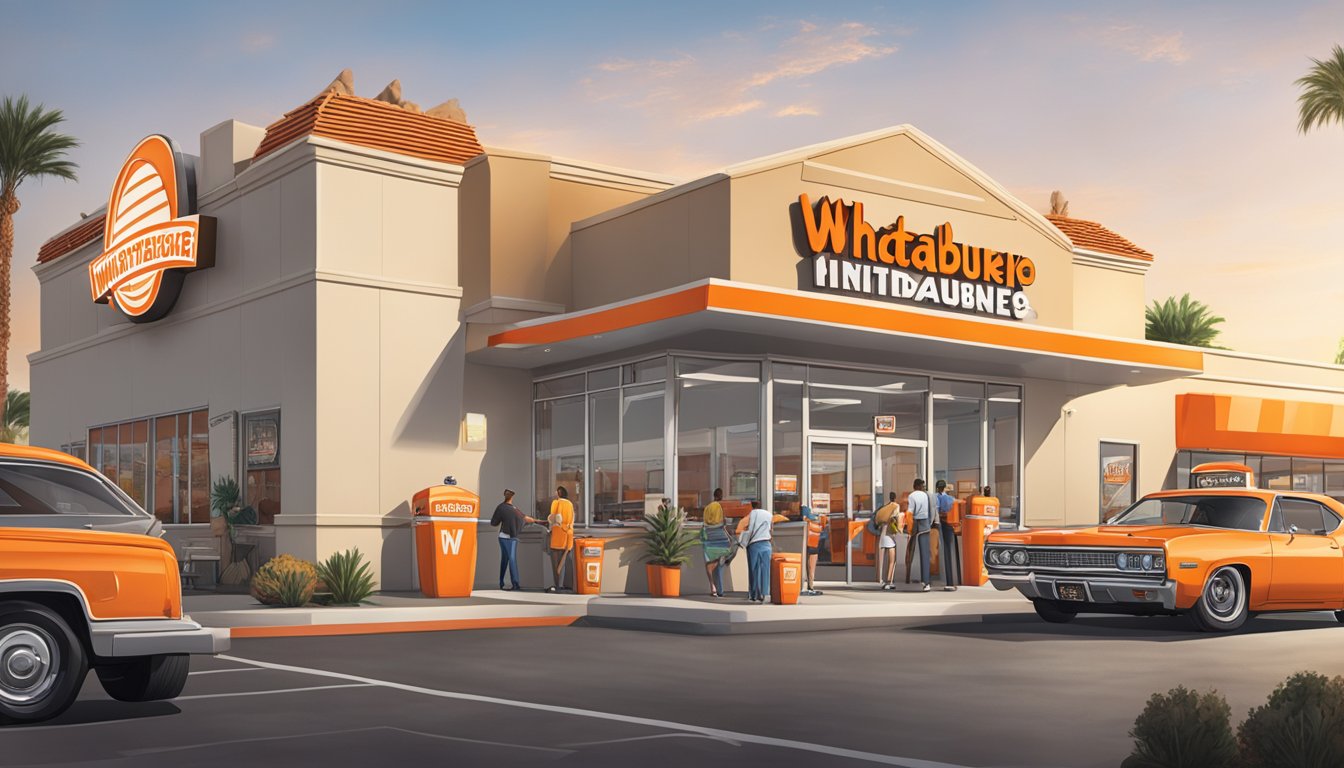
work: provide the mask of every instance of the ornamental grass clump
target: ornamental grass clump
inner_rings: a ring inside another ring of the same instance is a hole
[[[313,563],[296,558],[288,554],[281,554],[262,565],[252,577],[250,591],[252,596],[264,605],[280,605],[288,607],[301,607],[309,602],[318,586],[318,575],[316,567]]]
[[[375,592],[375,581],[370,567],[357,547],[344,552],[336,553],[317,565],[317,573],[331,596],[331,603],[350,605],[362,603]]]
[[[1213,691],[1203,694],[1178,686],[1166,694],[1156,693],[1151,697],[1129,733],[1135,742],[1134,751],[1122,764],[1122,768],[1226,768],[1239,765],[1238,748],[1230,720],[1231,710],[1225,699]]]
[[[1334,768],[1344,765],[1344,677],[1329,678],[1318,673],[1300,672],[1291,676],[1273,691],[1264,705],[1253,709],[1237,731],[1245,768],[1268,768],[1282,766],[1297,768]]]

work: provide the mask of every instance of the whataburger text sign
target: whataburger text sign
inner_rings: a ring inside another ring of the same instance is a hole
[[[849,203],[824,197],[814,205],[804,193],[799,198],[796,221],[813,262],[812,287],[877,298],[903,300],[1019,320],[1031,314],[1031,307],[1024,290],[1036,280],[1035,265],[1031,258],[987,248],[956,243],[950,223],[939,225],[931,235],[907,231],[903,215],[891,225],[876,229],[864,219],[862,202]]]
[[[161,318],[173,308],[187,272],[214,266],[215,218],[196,214],[196,186],[194,169],[169,138],[157,134],[140,141],[124,163],[109,198],[105,220],[103,253],[89,264],[91,293],[96,303],[112,303],[133,322],[150,322]]]

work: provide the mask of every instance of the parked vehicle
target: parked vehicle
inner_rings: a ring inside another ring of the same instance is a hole
[[[1192,469],[1198,489],[1152,492],[1104,525],[1081,527],[991,533],[985,545],[985,562],[992,583],[999,589],[1015,588],[1032,601],[1038,615],[1047,622],[1068,622],[1081,611],[1136,615],[1187,613],[1205,631],[1233,631],[1256,612],[1331,610],[1344,623],[1344,505],[1329,496],[1282,490],[1255,489],[1250,468],[1220,465]],[[1225,487],[1230,479],[1243,487]]]
[[[0,722],[32,722],[56,717],[74,701],[91,667],[107,693],[122,702],[176,698],[186,682],[191,653],[219,653],[228,649],[228,631],[203,628],[183,615],[179,571],[172,548],[143,523],[146,514],[82,462],[52,450],[0,445],[0,554]],[[45,523],[48,527],[13,527],[15,519]],[[119,525],[136,533],[114,532]]]

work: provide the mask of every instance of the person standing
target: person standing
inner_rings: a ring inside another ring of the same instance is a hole
[[[568,498],[568,491],[561,485],[556,491],[556,496],[551,505],[548,520],[550,526],[549,551],[553,574],[553,586],[547,588],[548,594],[563,590],[565,565],[573,545],[574,509],[572,502]]]
[[[949,516],[956,503],[956,499],[946,492],[947,482],[941,479],[936,482],[936,498],[938,513],[941,550],[941,570],[945,579],[944,591],[956,591],[958,578],[960,571],[960,559],[958,539],[953,525]]]
[[[721,488],[716,488],[713,493],[713,501],[703,510],[703,524],[700,535],[706,570],[712,597],[724,597],[723,574],[727,559],[733,548],[726,524],[722,504],[723,492]]]
[[[823,593],[815,588],[815,573],[821,549],[821,539],[827,523],[827,516],[813,512],[810,506],[803,505],[800,509],[806,528],[806,556],[807,560],[805,572],[807,581],[806,588],[801,594],[809,596],[819,596]]]
[[[876,571],[877,580],[883,590],[895,590],[894,578],[896,561],[896,539],[895,530],[896,516],[899,511],[896,492],[892,491],[888,497],[889,501],[874,513],[874,523],[878,540]]]
[[[500,529],[498,536],[501,557],[499,579],[499,588],[503,591],[506,571],[510,577],[511,589],[516,591],[520,589],[517,560],[517,537],[526,524],[537,522],[532,518],[525,515],[511,502],[516,493],[510,489],[505,489],[503,500],[494,510],[490,524]]]
[[[913,486],[913,492],[909,497],[908,504],[912,520],[912,534],[918,545],[921,573],[922,592],[931,591],[930,561],[930,539],[934,506],[930,497],[926,490],[926,485],[924,479],[915,479]]]
[[[771,539],[772,515],[762,508],[759,500],[752,500],[750,513],[746,519],[740,542],[747,548],[749,575],[749,602],[763,603],[768,598],[770,561],[772,552]]]

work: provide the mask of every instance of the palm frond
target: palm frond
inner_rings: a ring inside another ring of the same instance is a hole
[[[13,194],[25,179],[48,176],[75,181],[77,165],[65,157],[68,151],[79,146],[79,142],[71,136],[55,132],[55,127],[66,120],[60,109],[47,109],[41,104],[32,106],[24,94],[16,98],[6,97],[0,101],[0,194]]]
[[[1145,311],[1146,328],[1145,337],[1149,340],[1200,347],[1214,347],[1213,342],[1221,331],[1214,326],[1226,321],[1223,317],[1214,315],[1206,305],[1194,299],[1187,293],[1178,301],[1172,296],[1161,302],[1155,301]]]
[[[1324,60],[1310,59],[1313,65],[1309,73],[1295,82],[1303,89],[1298,98],[1299,106],[1298,132],[1306,133],[1310,129],[1336,123],[1344,125],[1344,48],[1338,45],[1332,48],[1331,56]]]

